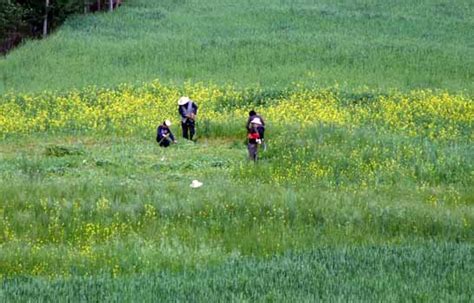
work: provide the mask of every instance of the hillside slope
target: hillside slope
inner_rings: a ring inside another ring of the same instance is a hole
[[[474,24],[472,4],[466,0],[456,0],[448,4],[444,1],[433,0],[415,4],[411,1],[346,1],[274,0],[248,1],[222,0],[190,0],[186,1],[156,0],[130,0],[113,14],[96,14],[72,18],[58,31],[46,40],[29,42],[0,60],[0,93],[11,91],[31,92],[35,91],[77,88],[89,85],[110,86],[125,82],[147,81],[158,78],[165,82],[181,83],[186,80],[236,84],[242,86],[287,86],[294,81],[319,86],[333,85],[336,81],[350,90],[362,86],[383,90],[391,88],[408,89],[418,87],[473,91],[474,50],[471,31]]]

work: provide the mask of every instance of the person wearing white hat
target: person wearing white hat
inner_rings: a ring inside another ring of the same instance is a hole
[[[248,140],[248,145],[249,159],[253,161],[256,161],[258,157],[258,145],[262,143],[258,129],[258,127],[262,126],[262,122],[259,118],[255,118],[250,121],[250,124],[248,130],[247,138]]]
[[[181,121],[182,131],[183,137],[192,141],[195,134],[195,121],[197,113],[198,107],[195,102],[193,102],[188,96],[183,96],[178,99],[178,111],[181,117]]]
[[[171,126],[171,122],[170,120],[166,120],[158,127],[157,131],[157,135],[156,140],[160,146],[164,147],[168,147],[172,142],[177,143],[169,127]]]
[[[251,122],[252,121],[256,119],[258,119],[260,123],[257,126],[257,130],[259,134],[260,138],[261,141],[264,148],[264,150],[266,150],[266,146],[264,138],[265,127],[265,123],[264,119],[253,110],[252,109],[249,113],[249,117],[247,121],[246,127],[248,131],[250,130]]]

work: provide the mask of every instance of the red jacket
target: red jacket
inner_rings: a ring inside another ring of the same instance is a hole
[[[259,135],[258,131],[254,130],[251,130],[248,134],[247,139],[248,137],[248,142],[253,144],[257,143],[257,140],[260,139],[260,135]]]

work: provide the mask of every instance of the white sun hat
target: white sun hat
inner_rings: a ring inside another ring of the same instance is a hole
[[[251,123],[255,124],[262,125],[262,123],[260,119],[259,118],[255,118],[251,120]]]
[[[179,98],[178,101],[178,105],[183,105],[189,102],[190,101],[191,101],[189,97],[185,96],[183,96]]]
[[[172,125],[171,121],[167,119],[166,121],[165,119],[165,125],[167,126],[171,126]]]
[[[190,185],[191,188],[197,188],[202,186],[203,184],[204,183],[197,181],[199,180],[193,180],[191,184]]]

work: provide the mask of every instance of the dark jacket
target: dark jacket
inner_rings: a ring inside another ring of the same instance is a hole
[[[158,143],[162,143],[166,141],[169,143],[169,140],[174,141],[175,139],[171,131],[168,126],[164,125],[160,125],[157,130],[157,135],[156,140]],[[166,137],[169,133],[168,140]]]
[[[188,112],[189,102],[187,103],[179,106],[178,110],[181,117],[183,123],[190,122],[194,122],[194,121],[190,119],[185,115],[189,114]],[[195,115],[197,115],[198,106],[192,101],[190,101],[191,103],[191,112]]]

